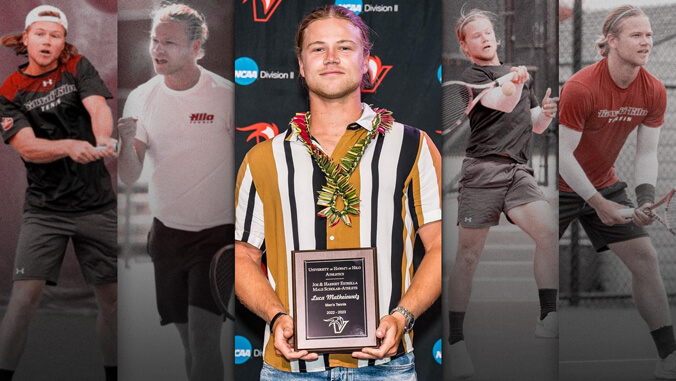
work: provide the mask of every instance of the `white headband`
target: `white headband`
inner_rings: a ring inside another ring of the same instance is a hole
[[[66,31],[68,30],[68,22],[65,14],[59,9],[55,7],[48,5],[43,5],[37,7],[30,11],[26,18],[25,23],[25,29],[28,29],[29,26],[36,22],[43,21],[54,22],[63,26]],[[45,12],[50,12],[58,14],[60,16],[40,15],[40,14]]]

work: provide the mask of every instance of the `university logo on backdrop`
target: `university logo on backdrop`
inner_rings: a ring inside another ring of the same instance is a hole
[[[247,3],[247,1],[251,2],[253,9],[253,16],[255,22],[267,22],[274,13],[279,5],[281,4],[282,0],[247,0],[243,0],[242,4]]]
[[[393,66],[391,65],[383,65],[379,57],[375,56],[369,56],[369,69],[370,82],[361,92],[368,93],[374,93],[380,85],[387,74],[391,70]]]
[[[246,140],[248,142],[253,139],[256,139],[256,144],[258,144],[262,141],[271,139],[278,134],[278,128],[275,123],[270,123],[260,122],[244,127],[237,127],[236,129],[239,131],[250,131],[250,133]]]

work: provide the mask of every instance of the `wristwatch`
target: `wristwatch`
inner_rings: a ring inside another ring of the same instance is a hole
[[[405,318],[405,322],[404,333],[407,333],[412,330],[413,327],[415,322],[415,318],[413,314],[404,307],[402,306],[398,306],[391,311],[390,314],[391,315],[395,312],[400,312]]]

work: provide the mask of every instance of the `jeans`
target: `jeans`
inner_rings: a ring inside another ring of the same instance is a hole
[[[360,368],[352,368],[336,367],[325,371],[301,373],[296,373],[281,371],[265,363],[261,371],[260,381],[284,381],[293,380],[316,381],[417,381],[417,376],[415,370],[414,355],[412,352],[401,356],[387,363],[380,365],[369,366]]]

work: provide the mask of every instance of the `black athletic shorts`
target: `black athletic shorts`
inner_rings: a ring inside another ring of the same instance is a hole
[[[211,260],[218,250],[227,245],[234,243],[234,224],[222,225],[196,232],[175,229],[165,226],[162,222],[155,218],[148,236],[148,252],[153,261],[155,272],[155,279],[157,303],[162,325],[188,322],[188,306],[195,306],[220,315],[222,314],[212,296],[209,281],[209,269]]]
[[[61,266],[69,240],[72,240],[75,254],[80,265],[84,280],[89,284],[117,283],[117,218],[116,207],[101,212],[77,216],[65,216],[42,213],[30,210],[24,211],[16,252],[13,280],[45,280],[48,285],[57,285]]]
[[[462,165],[462,175],[458,200],[458,224],[465,228],[478,228],[494,226],[499,224],[500,214],[518,206],[541,200],[547,200],[533,176],[533,169],[525,164],[521,164],[508,157],[492,155],[478,158],[465,158]]]
[[[576,193],[566,192],[559,192],[559,239],[562,236],[569,225],[573,220],[578,219],[590,240],[594,248],[598,252],[608,250],[608,244],[626,241],[641,237],[649,236],[647,232],[643,227],[635,225],[633,222],[610,226],[604,224],[598,216],[595,210],[589,205]],[[623,182],[618,182],[608,187],[604,188],[598,190],[605,199],[633,208],[635,206],[625,190],[627,184]]]

